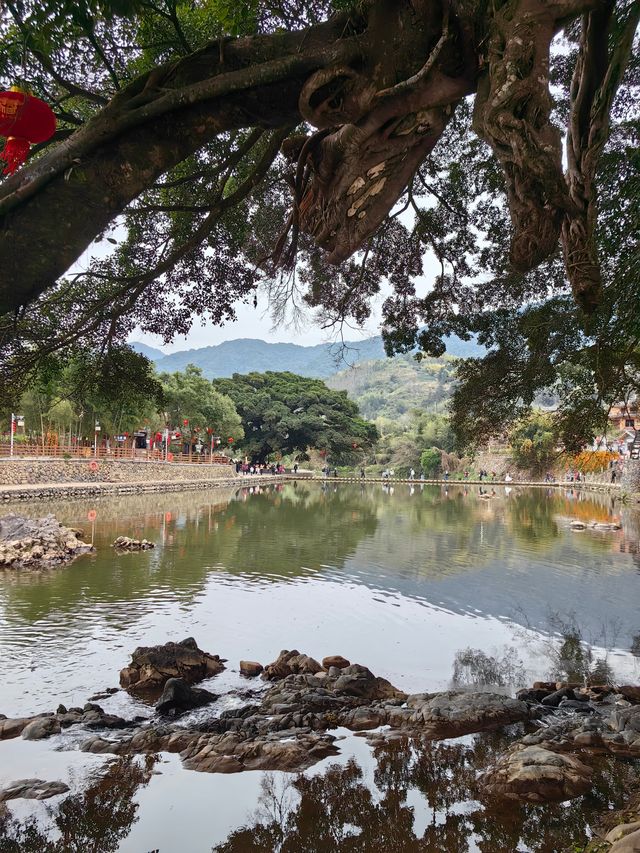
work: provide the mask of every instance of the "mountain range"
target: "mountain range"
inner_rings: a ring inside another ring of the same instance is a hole
[[[310,378],[326,379],[355,365],[381,360],[390,361],[385,354],[381,336],[375,336],[355,342],[348,342],[344,350],[337,345],[328,343],[309,346],[290,343],[271,343],[256,339],[237,339],[206,347],[179,351],[168,354],[142,343],[134,342],[130,344],[134,350],[143,354],[152,361],[159,372],[169,372],[182,371],[190,364],[200,367],[208,379],[231,377],[233,373],[241,373],[273,371],[288,371]],[[474,341],[464,341],[457,337],[452,336],[446,340],[447,355],[458,357],[481,356],[485,350]],[[398,355],[396,359],[407,358]]]

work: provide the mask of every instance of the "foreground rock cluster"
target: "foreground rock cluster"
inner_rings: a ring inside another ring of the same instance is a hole
[[[139,647],[134,650],[131,663],[120,672],[120,685],[133,693],[143,694],[161,691],[169,678],[182,678],[188,685],[216,675],[225,669],[224,662],[218,655],[211,655],[199,649],[194,638],[188,638],[178,643],[169,642],[163,645],[150,647]]]
[[[181,642],[135,649],[131,664],[121,671],[121,685],[131,693],[157,699],[154,718],[125,720],[90,702],[82,708],[60,708],[54,713],[19,719],[0,719],[0,739],[19,736],[30,739],[50,737],[71,726],[90,733],[80,748],[91,753],[125,755],[164,751],[179,753],[185,768],[206,772],[230,773],[256,769],[298,772],[339,751],[333,730],[339,727],[366,733],[371,743],[404,735],[437,740],[519,724],[519,737],[480,777],[481,789],[487,797],[537,803],[567,800],[588,792],[592,783],[591,755],[603,753],[640,758],[640,688],[633,686],[584,688],[569,684],[539,683],[514,698],[494,693],[456,690],[408,695],[365,667],[338,656],[323,658],[322,663],[296,650],[286,650],[263,668],[258,662],[242,661],[241,671],[254,677],[262,673],[263,686],[235,693],[244,703],[218,714],[201,715],[189,725],[172,721],[187,711],[215,704],[219,695],[192,684],[224,670],[224,660],[199,649],[193,637]]]
[[[68,563],[79,555],[92,551],[92,546],[82,541],[82,531],[65,527],[57,521],[52,514],[38,519],[27,518],[12,513],[0,518],[0,569],[34,569],[49,568]]]

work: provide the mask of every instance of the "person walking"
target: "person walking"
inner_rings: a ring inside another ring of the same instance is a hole
[[[361,479],[365,479],[366,475],[365,468],[363,467],[361,467],[360,471],[360,475]]]
[[[409,478],[410,480],[414,480],[415,476],[415,470],[412,468],[411,467],[409,474]]]
[[[611,483],[613,484],[617,483],[616,482],[617,473],[615,468],[613,468],[611,472]]]

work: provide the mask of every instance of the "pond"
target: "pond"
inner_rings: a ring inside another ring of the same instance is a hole
[[[118,684],[118,675],[134,648],[194,636],[201,648],[228,659],[226,672],[203,685],[219,694],[247,684],[237,672],[239,659],[272,662],[282,648],[297,649],[319,659],[335,653],[364,665],[409,693],[484,681],[505,692],[564,672],[563,645],[568,636],[582,641],[582,666],[605,667],[623,681],[637,683],[640,624],[640,516],[612,500],[570,490],[458,487],[321,484],[302,482],[261,487],[76,501],[47,506],[64,523],[83,528],[97,552],[49,573],[4,573],[0,578],[0,712],[12,717],[84,703],[93,693]],[[40,803],[15,799],[0,828],[0,850],[64,851],[267,851],[555,851],[584,842],[598,813],[623,804],[639,773],[634,762],[599,760],[593,792],[566,805],[493,809],[480,801],[475,776],[506,743],[502,732],[439,742],[394,741],[374,747],[345,729],[338,756],[323,760],[302,775],[251,772],[227,776],[186,771],[175,754],[126,760],[82,753],[68,735],[37,742],[13,740],[0,743],[0,785],[21,778],[61,779],[71,785],[72,795]],[[99,704],[113,713],[150,715],[151,710],[121,691]],[[143,536],[157,543],[153,551],[118,555],[110,546],[117,535]],[[621,523],[621,530],[570,529],[573,520]],[[46,508],[41,504],[11,508],[24,514],[41,515]]]

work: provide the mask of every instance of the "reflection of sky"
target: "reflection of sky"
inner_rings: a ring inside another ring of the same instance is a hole
[[[421,549],[422,536],[413,537],[410,552],[396,552],[393,556],[393,571],[385,568],[392,555],[392,547],[385,540],[385,531],[379,529],[370,540],[362,542],[355,555],[347,560],[344,572],[357,578],[359,583],[427,601],[456,613],[479,613],[544,630],[548,629],[550,613],[573,613],[586,638],[599,638],[604,623],[617,622],[618,645],[628,648],[633,635],[640,630],[638,603],[640,599],[640,575],[634,561],[626,555],[606,551],[602,554],[594,554],[575,541],[578,537],[602,536],[593,532],[568,533],[549,545],[544,554],[530,553],[514,547],[511,553],[504,553],[503,542],[492,542],[490,536],[481,541],[482,532],[480,524],[471,540],[469,553],[452,558],[447,565],[430,565],[429,555],[435,534],[424,533],[426,555]]]
[[[228,658],[227,671],[204,685],[215,693],[249,685],[236,673],[240,658],[272,661],[282,648],[297,648],[318,658],[335,653],[361,663],[409,692],[448,687],[456,652],[466,646],[501,655],[509,645],[524,662],[531,680],[547,676],[549,665],[544,633],[549,611],[574,612],[586,638],[597,637],[603,622],[619,621],[618,644],[626,648],[640,626],[636,618],[640,576],[632,549],[640,529],[639,514],[623,511],[623,532],[569,531],[567,502],[547,503],[543,492],[527,503],[516,491],[485,502],[452,487],[445,503],[439,490],[398,488],[393,496],[375,488],[330,490],[319,502],[313,488],[302,490],[269,495],[227,505],[222,496],[180,495],[138,496],[91,504],[97,508],[98,554],[45,576],[0,576],[0,648],[1,712],[9,715],[83,704],[94,691],[117,684],[118,673],[135,647],[194,636],[202,648]],[[189,827],[189,853],[204,853],[244,822],[252,824],[262,773],[247,773],[228,776],[184,771],[177,756],[162,755],[150,784],[136,793],[140,817],[119,849],[124,853],[155,849],[184,850],[185,826]],[[73,751],[55,752],[65,737],[31,744],[20,739],[0,744],[0,784],[19,778],[63,779],[77,791],[85,768],[97,769],[111,759]],[[377,797],[367,741],[350,735],[339,743],[341,755],[318,763],[308,774],[323,773],[329,764],[356,757]],[[108,545],[120,533],[154,539],[159,547],[143,554],[115,555]],[[439,819],[416,788],[409,788],[406,801],[414,807],[414,831],[420,836],[430,822]],[[129,716],[141,710],[124,692],[100,702],[106,709]],[[633,658],[613,655],[611,663],[631,682],[639,679]],[[17,816],[45,815],[46,803],[18,802],[10,806]],[[83,525],[86,504],[60,506],[60,518]],[[606,506],[577,500],[575,514],[606,513]],[[217,713],[237,698],[216,702]],[[463,811],[473,806],[468,802],[453,806]]]
[[[438,689],[448,683],[456,650],[469,646],[491,653],[507,645],[520,646],[520,655],[541,678],[549,665],[539,657],[539,632],[549,631],[549,613],[574,614],[585,638],[600,644],[603,623],[608,627],[609,644],[627,649],[640,626],[636,616],[640,579],[632,555],[619,552],[619,540],[636,536],[637,518],[626,516],[624,532],[569,531],[567,521],[548,510],[555,505],[568,517],[566,503],[548,504],[543,492],[532,498],[515,493],[485,502],[452,487],[447,501],[438,489],[399,490],[392,496],[370,488],[339,489],[324,495],[315,487],[289,488],[284,493],[250,497],[246,503],[206,505],[201,495],[160,496],[141,506],[137,496],[98,506],[99,553],[49,575],[19,578],[7,575],[0,586],[0,676],[3,680],[3,713],[24,713],[84,702],[89,694],[117,683],[117,674],[135,647],[195,636],[201,647],[229,658],[231,668],[242,658],[272,661],[282,648],[297,648],[318,657],[338,653],[363,664],[408,690]],[[119,532],[155,539],[160,547],[143,554],[115,555],[108,545]],[[86,518],[86,506],[64,507],[65,520]],[[607,511],[600,505],[580,502],[583,513]]]

